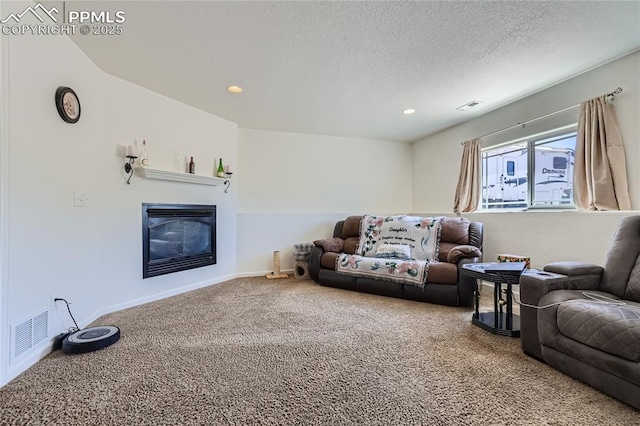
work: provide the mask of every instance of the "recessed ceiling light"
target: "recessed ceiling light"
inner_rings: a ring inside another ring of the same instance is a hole
[[[243,91],[242,87],[235,85],[229,85],[231,86],[227,86],[226,90],[231,93],[238,94],[242,93]]]
[[[403,114],[408,115],[415,113],[417,111],[414,109],[406,109],[402,111]]]

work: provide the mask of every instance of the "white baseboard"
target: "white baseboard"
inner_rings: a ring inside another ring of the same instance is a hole
[[[34,348],[31,349],[28,355],[26,353],[23,359],[20,359],[18,363],[10,365],[7,370],[5,382],[0,384],[0,388],[17,377],[47,355],[53,351],[53,340],[50,341],[43,341]]]
[[[192,284],[187,286],[169,290],[160,293],[109,306],[101,309],[95,312],[91,315],[80,322],[80,328],[83,328],[95,321],[102,316],[114,312],[152,302],[164,299],[173,296],[213,285],[228,281],[237,277],[235,275],[231,274],[226,276],[220,277],[212,281],[204,281]]]
[[[226,276],[220,277],[212,281],[205,281],[174,289],[113,305],[103,308],[84,318],[78,322],[78,326],[81,330],[104,315],[166,298],[191,291],[231,280],[239,276],[231,274]],[[10,382],[50,353],[53,351],[53,337],[52,339],[43,342],[33,349],[18,363],[9,367],[6,376],[6,381],[0,382],[0,388]]]
[[[217,284],[237,278],[243,278],[265,276],[273,272],[270,270],[265,270],[226,275],[211,281],[204,281],[192,284],[187,286],[174,289],[105,307],[78,321],[78,327],[82,329],[107,314],[133,307],[156,301],[191,291]],[[45,341],[31,351],[32,352],[17,364],[9,367],[6,376],[6,381],[0,382],[0,388],[15,378],[53,351],[53,347],[53,339]],[[293,268],[280,271],[284,274],[294,274]]]
[[[267,270],[263,271],[258,271],[246,272],[240,273],[235,275],[234,278],[245,278],[254,277],[265,276],[272,273],[274,271],[270,270]],[[280,271],[282,272],[280,273],[287,274],[293,274],[295,270],[291,269],[285,269]]]

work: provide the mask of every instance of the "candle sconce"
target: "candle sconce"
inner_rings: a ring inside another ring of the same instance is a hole
[[[135,160],[139,157],[130,155],[126,155],[127,160],[124,165],[124,169],[127,174],[129,174],[129,176],[126,182],[129,184],[134,172],[133,165],[135,161]]]
[[[230,186],[230,179],[232,175],[232,173],[230,172],[225,172],[225,177],[226,179],[224,183],[225,187],[224,193],[228,193],[227,192]]]

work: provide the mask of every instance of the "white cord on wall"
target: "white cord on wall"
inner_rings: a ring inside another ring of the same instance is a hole
[[[630,305],[622,300],[614,299],[600,294],[583,291],[582,295],[593,300],[589,302],[592,303],[608,305],[627,306],[631,308],[640,310],[640,308],[634,305]],[[512,298],[518,305],[532,308],[537,309],[544,309],[565,303],[580,302],[584,302],[586,299],[574,299],[550,304],[541,306],[532,305],[524,303],[516,299],[512,292]]]

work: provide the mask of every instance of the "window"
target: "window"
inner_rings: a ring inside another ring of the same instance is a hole
[[[515,174],[515,162],[513,161],[507,161],[507,175],[510,176],[514,176]]]
[[[482,155],[482,209],[524,209],[533,207],[538,208],[573,208],[573,171],[575,156],[576,133],[574,125],[570,130],[566,129],[511,142],[483,150]]]

